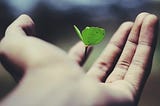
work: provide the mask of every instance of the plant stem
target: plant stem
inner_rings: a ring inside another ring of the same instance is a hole
[[[80,66],[82,66],[87,58],[88,52],[88,47],[90,46],[85,46],[85,49],[82,60],[80,63]]]
[[[88,47],[90,46],[85,46],[84,59],[85,61],[87,59]]]

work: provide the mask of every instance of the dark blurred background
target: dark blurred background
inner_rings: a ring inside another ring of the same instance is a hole
[[[94,47],[95,49],[84,67],[87,70],[91,65],[95,59],[105,46],[112,35],[115,32],[119,25],[125,21],[133,21],[137,14],[144,11],[149,12],[155,14],[160,18],[160,0],[0,0],[0,37],[3,38],[5,30],[9,24],[19,16],[19,15],[24,13],[30,15],[34,21],[36,25],[36,32],[37,32],[35,36],[54,44],[58,46],[67,51],[70,47],[76,43],[79,39],[75,33],[72,25],[77,25],[81,29],[87,26],[97,26],[102,27],[106,29],[107,33],[105,40],[100,44]],[[140,101],[139,106],[159,106],[160,104],[160,63],[160,37],[158,37],[158,43],[155,54],[152,71],[150,76],[145,87]],[[15,87],[15,82],[13,79],[1,65],[0,68],[0,98],[2,98]]]

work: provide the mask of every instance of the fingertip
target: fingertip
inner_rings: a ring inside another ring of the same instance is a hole
[[[8,28],[11,28],[14,27],[12,28],[17,27],[22,27],[31,26],[29,27],[34,26],[34,23],[30,16],[26,15],[27,14],[23,14],[21,15],[16,19],[14,20],[16,21],[14,21],[10,24]]]
[[[33,21],[30,16],[26,15],[27,14],[23,14],[21,15],[13,22],[7,27],[5,34],[5,36],[8,35],[6,36],[11,35],[34,35],[35,33],[35,26]]]
[[[127,21],[123,23],[122,22],[121,27],[127,27],[125,26],[129,27],[132,27],[133,26],[133,22],[131,21]]]
[[[136,26],[141,26],[142,23],[147,16],[150,15],[150,14],[146,12],[141,12],[143,13],[138,14],[135,20]]]
[[[22,14],[17,18],[30,18],[30,16],[26,14]]]
[[[133,23],[132,21],[127,21],[122,23],[117,31],[118,32],[119,31],[126,32],[130,31],[131,27],[132,29]]]
[[[148,12],[142,12],[138,14],[136,18],[138,18],[142,17],[146,15],[150,15],[149,14]]]
[[[143,23],[149,24],[156,25],[154,24],[158,23],[158,17],[156,15],[152,14],[151,14],[147,16],[144,21],[146,21]]]
[[[20,27],[23,27],[27,25],[30,26],[34,26],[34,23],[32,19],[29,15],[25,14],[21,14],[16,20],[16,21],[20,22],[18,23]]]

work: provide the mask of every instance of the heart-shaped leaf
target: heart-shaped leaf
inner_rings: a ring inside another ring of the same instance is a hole
[[[95,27],[87,27],[82,31],[82,35],[83,41],[86,45],[94,45],[100,43],[103,39],[105,35],[105,30],[101,28]]]
[[[105,35],[105,30],[103,28],[95,27],[87,27],[82,31],[82,35],[81,33],[77,27],[75,25],[74,27],[78,35],[85,45],[87,46],[91,45],[95,45],[101,42],[103,39]]]

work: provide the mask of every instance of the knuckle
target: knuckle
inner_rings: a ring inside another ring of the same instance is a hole
[[[119,61],[116,66],[119,68],[124,69],[126,69],[127,70],[130,65],[130,63],[126,60],[121,60],[123,61]]]
[[[107,72],[105,71],[109,70],[110,66],[111,68],[111,63],[101,62],[98,64],[98,68],[103,72]]]
[[[122,51],[123,49],[123,45],[119,43],[121,42],[117,41],[113,41],[111,40],[109,44],[117,48],[118,50]]]
[[[140,40],[138,43],[138,45],[147,46],[148,47],[152,47],[152,42],[143,40]]]
[[[138,41],[137,40],[132,38],[128,38],[127,43],[132,44],[136,46],[138,45]]]
[[[139,58],[137,59],[133,59],[132,64],[138,68],[139,67],[144,68],[143,61]]]

